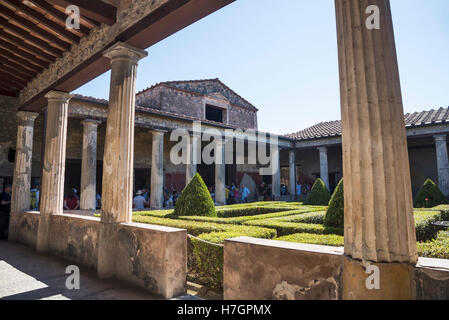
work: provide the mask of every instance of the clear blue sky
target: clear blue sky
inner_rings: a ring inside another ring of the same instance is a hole
[[[334,0],[305,1],[301,0],[239,0],[149,48],[149,56],[139,63],[137,89],[140,90],[162,81],[219,78],[230,87],[259,108],[259,129],[276,133],[292,133],[319,122],[340,119],[340,107],[337,50]],[[391,0],[405,112],[411,112],[449,106],[449,0]],[[100,98],[108,98],[110,72],[108,72],[80,88],[75,92]]]

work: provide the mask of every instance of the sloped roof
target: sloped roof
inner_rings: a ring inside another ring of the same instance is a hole
[[[250,109],[254,111],[258,111],[258,109],[248,101],[242,97],[233,90],[226,85],[218,78],[212,79],[190,80],[160,82],[154,85],[137,93],[137,97],[142,94],[159,86],[165,86],[174,89],[191,92],[197,94],[205,96],[209,96],[213,94],[218,92],[223,96],[230,102],[235,105]]]
[[[299,140],[304,140],[330,137],[341,136],[341,120],[336,121],[322,122],[310,127],[295,133],[284,135],[288,137]],[[445,108],[441,108],[435,111],[434,109],[427,111],[408,113],[404,115],[406,128],[438,124],[449,122],[449,107]]]

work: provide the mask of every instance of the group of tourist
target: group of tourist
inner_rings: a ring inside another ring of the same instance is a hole
[[[226,186],[225,187],[225,194],[226,204],[228,204],[247,203],[248,201],[249,196],[251,193],[247,186],[246,187],[243,183],[240,187],[237,187],[235,183],[230,184],[232,185]]]
[[[150,207],[150,190],[145,188],[137,191],[133,199],[133,209],[138,210],[142,210]],[[172,190],[164,186],[163,191],[163,208],[173,208],[176,204],[177,198],[178,200],[179,195],[177,190]]]

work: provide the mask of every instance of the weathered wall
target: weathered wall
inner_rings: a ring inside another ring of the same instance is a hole
[[[169,298],[185,294],[187,263],[187,235],[186,230],[143,224],[131,224],[117,224],[117,233],[118,237],[115,254],[117,258],[115,276],[121,280],[143,288],[154,294]],[[51,215],[50,228],[49,253],[63,258],[72,262],[95,270],[98,263],[98,247],[100,224],[100,218],[67,214],[61,215]],[[37,232],[40,216],[38,212],[25,212],[18,217],[19,223],[18,242],[31,247],[36,247]]]
[[[342,268],[343,264],[342,249],[321,246],[300,244],[243,237],[225,240],[224,257],[224,299],[257,300],[286,299],[290,300],[329,299],[337,299],[341,297],[340,286],[342,279]]]

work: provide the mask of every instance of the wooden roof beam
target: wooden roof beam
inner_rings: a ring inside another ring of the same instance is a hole
[[[22,17],[12,10],[4,6],[0,6],[0,13],[5,16],[15,21],[20,24],[24,27],[40,35],[50,42],[51,42],[65,49],[69,49],[71,46],[71,44],[67,42],[62,40],[55,35],[41,28],[37,25],[27,19]]]
[[[34,36],[29,32],[11,23],[6,19],[0,16],[0,26],[4,29],[6,29],[21,37],[25,40],[30,42],[39,47],[49,52],[58,57],[62,56],[63,51],[58,48],[51,46],[50,44],[39,38]]]
[[[27,68],[34,71],[38,72],[38,73],[42,71],[44,69],[41,67],[31,63],[27,60],[20,57],[11,53],[11,52],[0,48],[0,55],[11,61],[13,61],[21,64]]]
[[[46,0],[51,4],[58,5],[66,8],[70,5],[77,5],[80,9],[80,15],[88,18],[95,21],[109,25],[113,25],[116,21],[117,8],[114,6],[99,0]]]
[[[5,64],[1,63],[0,64],[0,70],[4,70],[3,71],[27,82],[31,81],[33,78],[34,77],[25,74],[16,69],[9,66]]]
[[[48,68],[49,64],[48,62],[39,58],[34,55],[27,52],[12,44],[8,42],[3,40],[0,37],[0,47],[2,48],[10,51],[16,55],[26,59],[30,61],[31,63],[35,64],[44,68]]]
[[[20,73],[24,74],[33,78],[35,77],[37,73],[36,71],[32,71],[13,61],[7,59],[0,55],[0,65],[5,65],[13,68],[19,71]]]
[[[9,42],[17,46],[24,48],[37,55],[49,62],[54,62],[56,59],[56,57],[45,52],[45,51],[38,47],[31,45],[27,43],[23,40],[13,35],[6,32],[6,31],[2,30],[1,32],[0,30],[0,39],[5,39]]]

